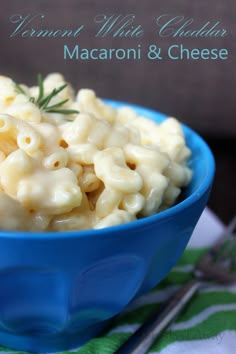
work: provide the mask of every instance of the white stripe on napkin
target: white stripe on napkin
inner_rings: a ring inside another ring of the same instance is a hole
[[[225,292],[236,293],[236,284],[233,284],[229,285],[209,285],[204,288],[203,288],[198,292],[202,293],[217,292]]]
[[[236,340],[236,331],[224,331],[214,337],[209,338],[204,340],[198,340],[182,341],[173,343],[169,345],[165,348],[160,351],[162,352],[152,352],[152,354],[211,354],[234,354],[235,350]]]
[[[146,294],[141,296],[129,304],[125,310],[122,312],[129,312],[134,310],[139,307],[150,304],[156,304],[165,301],[171,297],[179,288],[179,286],[171,286],[161,290],[152,291]]]
[[[133,333],[142,325],[140,324],[134,324],[132,325],[122,325],[115,328],[110,331],[109,331],[108,335],[110,335],[116,333]]]
[[[236,310],[236,304],[223,304],[221,305],[215,305],[203,310],[203,311],[189,320],[183,322],[177,323],[172,324],[170,328],[171,328],[172,331],[177,330],[189,329],[189,328],[193,327],[207,319],[210,316],[218,312],[227,311]]]

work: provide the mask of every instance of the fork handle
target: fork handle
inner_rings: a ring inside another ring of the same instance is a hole
[[[197,291],[202,284],[198,279],[194,279],[189,282],[185,285],[180,288],[171,299],[167,303],[165,307],[161,309],[149,318],[114,354],[145,354],[151,346],[155,340],[157,336],[161,334],[166,327],[171,323],[186,305]]]

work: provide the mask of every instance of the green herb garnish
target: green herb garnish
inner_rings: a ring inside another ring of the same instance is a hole
[[[69,101],[69,99],[62,100],[62,101],[56,104],[50,105],[50,102],[55,96],[66,88],[68,84],[66,84],[66,83],[59,87],[52,90],[52,92],[45,96],[44,93],[43,79],[41,74],[38,74],[37,78],[39,90],[39,93],[37,99],[34,97],[29,97],[29,101],[33,103],[40,108],[43,112],[50,113],[57,113],[67,115],[73,114],[77,114],[80,112],[79,111],[71,109],[63,109],[62,107],[65,103]],[[21,86],[17,83],[15,83],[16,88],[18,92],[27,96],[28,96]]]
[[[15,83],[16,89],[17,89],[19,93],[26,95],[26,93],[18,83]]]

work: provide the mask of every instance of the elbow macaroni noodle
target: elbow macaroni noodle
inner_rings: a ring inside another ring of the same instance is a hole
[[[175,118],[167,118],[163,123],[158,124],[144,117],[138,116],[131,108],[125,107],[114,109],[95,96],[94,90],[80,89],[75,98],[72,88],[68,86],[54,97],[51,104],[55,104],[66,99],[65,108],[79,110],[78,114],[73,113],[68,116],[62,113],[51,113],[42,111],[29,97],[38,97],[39,87],[29,87],[21,85],[27,95],[18,92],[15,83],[9,78],[0,75],[0,229],[11,230],[42,231],[56,231],[82,229],[98,229],[127,222],[156,213],[169,207],[175,203],[181,191],[190,181],[192,172],[187,166],[186,162],[191,153],[186,144],[180,123]],[[44,81],[44,89],[47,94],[65,83],[63,76],[59,74],[49,74]]]

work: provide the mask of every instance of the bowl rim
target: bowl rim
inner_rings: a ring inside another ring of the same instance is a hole
[[[139,228],[144,228],[144,227],[157,222],[162,222],[166,220],[188,208],[200,199],[207,191],[210,187],[213,181],[215,172],[215,160],[212,151],[204,139],[194,130],[187,125],[181,122],[181,125],[185,134],[194,135],[206,153],[206,161],[208,161],[208,170],[202,182],[198,187],[196,191],[176,204],[165,210],[143,218],[129,222],[100,229],[95,229],[64,231],[28,231],[6,230],[0,230],[0,238],[5,238],[21,240],[51,240],[58,239],[102,237],[112,233],[119,234],[126,236],[125,231],[134,231]],[[126,107],[134,109],[137,112],[142,112],[143,115],[147,114],[147,118],[151,120],[150,115],[157,116],[162,120],[171,116],[158,111],[157,110],[134,104],[117,100],[104,99],[105,102],[114,107]]]

